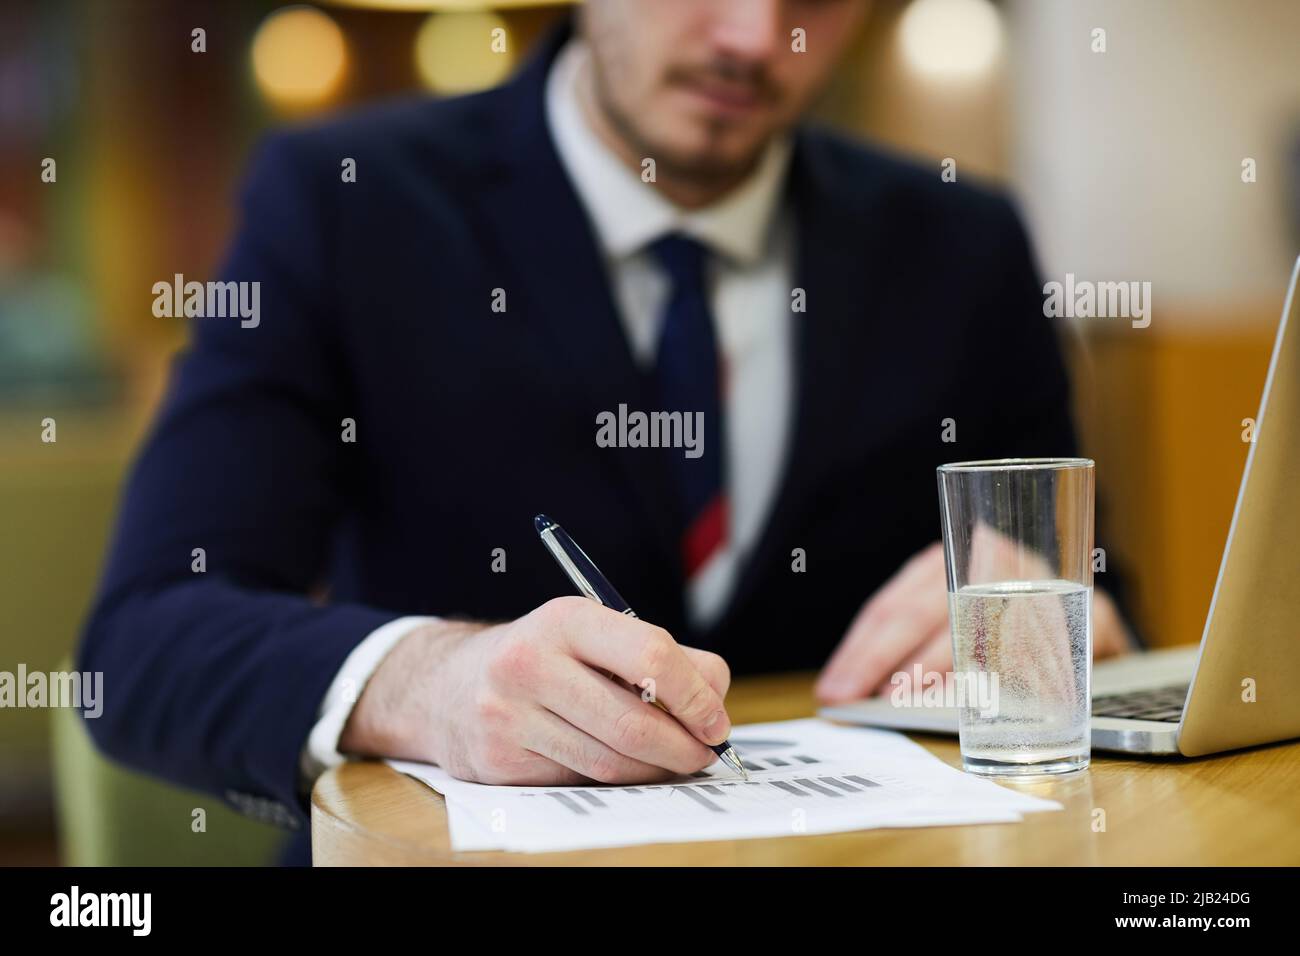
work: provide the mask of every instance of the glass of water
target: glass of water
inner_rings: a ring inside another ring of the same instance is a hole
[[[1087,768],[1090,758],[1090,687],[1092,652],[1092,559],[1094,524],[1094,463],[1090,459],[1008,459],[947,464],[937,469],[948,586],[955,679],[968,692],[958,697],[960,745],[964,769],[987,776],[1062,773]]]

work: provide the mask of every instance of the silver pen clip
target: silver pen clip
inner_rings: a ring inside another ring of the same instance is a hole
[[[543,529],[540,533],[540,538],[575,586],[581,591],[584,596],[603,604],[600,597],[595,589],[554,535],[553,526]]]

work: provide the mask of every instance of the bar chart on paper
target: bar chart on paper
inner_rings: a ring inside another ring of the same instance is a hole
[[[675,813],[683,798],[688,802],[681,809],[718,813],[743,813],[766,804],[786,804],[791,796],[809,798],[820,796],[840,800],[852,794],[870,798],[870,789],[885,786],[881,782],[867,779],[858,775],[846,774],[842,778],[827,776],[762,781],[758,780],[637,787],[553,790],[524,794],[525,797],[542,796],[555,799],[559,804],[578,816],[587,816],[605,809],[625,808],[631,812],[653,814],[663,806],[659,801],[668,798],[675,805],[669,813]]]
[[[951,768],[900,734],[867,728],[849,728],[809,719],[735,727],[731,738],[751,778],[740,780],[720,762],[695,774],[660,784],[633,786],[537,787],[489,786],[458,780],[433,765],[390,760],[391,765],[445,795],[453,849],[460,851],[497,850],[540,852],[653,843],[787,836],[871,828],[1013,822],[1028,812],[1059,809],[1059,804],[1015,792]]]

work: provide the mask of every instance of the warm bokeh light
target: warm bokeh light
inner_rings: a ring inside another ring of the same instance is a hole
[[[331,5],[338,6],[396,11],[432,11],[461,10],[480,11],[487,7],[498,9],[509,9],[562,6],[578,2],[578,0],[327,0]]]
[[[905,62],[918,73],[936,79],[965,80],[977,78],[991,70],[1002,48],[1002,25],[998,12],[988,0],[914,0],[905,11],[899,23],[899,38]]]
[[[347,51],[342,31],[328,15],[311,7],[287,7],[269,15],[258,29],[252,44],[252,67],[259,89],[268,100],[282,109],[297,110],[313,107],[329,100],[339,87],[346,69]]]
[[[477,11],[441,13],[431,15],[420,28],[415,41],[415,65],[422,82],[431,91],[444,94],[465,93],[490,87],[500,82],[507,76],[514,61],[513,44],[504,20],[493,12]]]

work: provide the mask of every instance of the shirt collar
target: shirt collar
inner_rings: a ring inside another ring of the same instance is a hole
[[[573,39],[557,56],[546,82],[546,113],[548,125],[562,162],[595,229],[598,241],[606,255],[616,259],[630,256],[666,234],[678,231],[697,239],[710,248],[745,266],[756,263],[764,253],[769,230],[779,202],[790,155],[789,137],[780,137],[768,144],[753,174],[715,203],[697,210],[682,209],[644,182],[607,147],[589,125],[578,100],[577,80],[581,70],[590,68],[588,50],[581,40]]]

